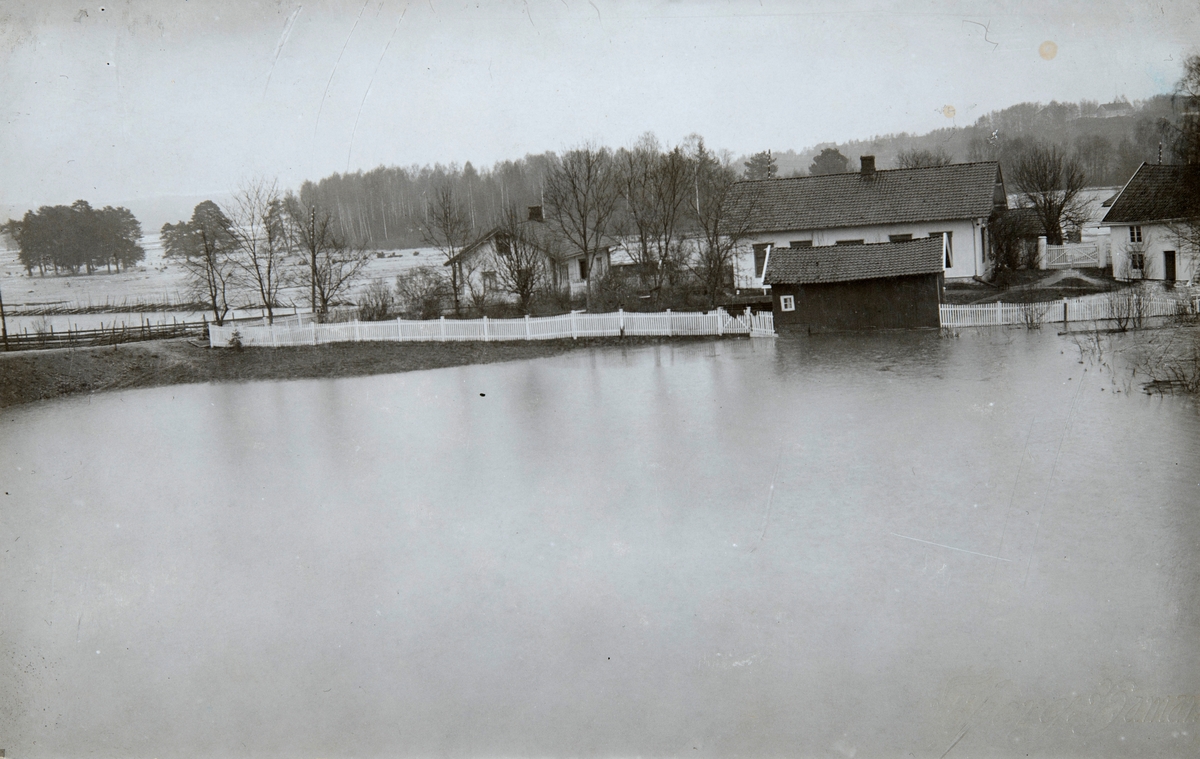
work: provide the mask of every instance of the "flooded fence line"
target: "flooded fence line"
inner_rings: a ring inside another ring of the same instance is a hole
[[[1143,295],[1126,291],[1114,291],[1110,293],[1057,301],[1030,303],[997,303],[969,305],[940,305],[940,319],[942,327],[971,327],[1013,325],[1029,325],[1056,322],[1103,321],[1138,321],[1144,318],[1177,316],[1200,313],[1200,298],[1172,298],[1159,295]]]
[[[208,325],[209,342],[212,347],[246,346],[275,347],[314,345],[339,342],[383,341],[400,342],[485,341],[543,340],[573,338],[635,336],[716,336],[731,335],[774,336],[773,314],[747,312],[736,316],[720,309],[708,312],[624,312],[593,313],[573,312],[556,316],[503,319],[475,319],[397,320],[294,325]]]
[[[88,347],[182,337],[201,337],[206,333],[208,324],[204,321],[156,325],[146,324],[129,326],[124,324],[107,328],[88,330],[71,329],[55,332],[52,327],[48,331],[14,333],[10,332],[6,335],[0,349],[7,351],[34,350],[69,347]]]

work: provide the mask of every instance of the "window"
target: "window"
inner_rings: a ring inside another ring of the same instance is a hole
[[[506,257],[511,255],[511,246],[509,240],[505,238],[497,238],[496,243],[497,252],[502,256]]]
[[[497,289],[497,273],[491,270],[482,272],[482,282],[485,289],[489,290],[493,290]]]
[[[789,248],[808,248],[812,247],[812,240],[793,240],[789,242]]]
[[[578,260],[578,271],[580,280],[587,280],[588,274],[588,262],[584,257]]]
[[[1130,242],[1135,243],[1139,243],[1143,242],[1142,230],[1140,226],[1130,226],[1129,228]]]
[[[1130,252],[1130,265],[1131,269],[1140,273],[1145,270],[1145,254],[1140,252]]]
[[[795,310],[795,303],[793,295],[780,295],[780,310],[786,312]]]
[[[910,241],[914,238],[912,234],[889,234],[889,242],[895,243],[900,242],[905,242]]]
[[[864,239],[850,239],[846,240],[837,240],[835,245],[860,245],[864,244]]]
[[[940,231],[938,232],[930,232],[928,237],[944,237],[945,257],[944,265],[946,269],[953,268],[952,232],[948,231]]]
[[[768,252],[770,244],[756,244],[753,246],[754,260],[754,269],[756,278],[761,278],[763,275]]]

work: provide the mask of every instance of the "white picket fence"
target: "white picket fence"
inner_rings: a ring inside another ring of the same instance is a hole
[[[365,341],[417,342],[438,341],[505,341],[627,336],[718,336],[727,335],[774,336],[773,314],[746,312],[735,317],[722,309],[708,312],[664,312],[646,313],[630,312],[590,313],[574,312],[557,316],[508,319],[476,319],[398,320],[317,324],[233,325],[209,325],[210,347],[229,347],[236,339],[244,346],[277,347]]]
[[[1137,299],[1136,304],[1104,293],[1072,299],[1040,303],[998,303],[971,305],[940,305],[942,327],[974,327],[1057,322],[1094,321],[1134,317],[1159,317],[1200,312],[1200,300],[1173,299],[1160,295],[1129,294],[1128,298]]]

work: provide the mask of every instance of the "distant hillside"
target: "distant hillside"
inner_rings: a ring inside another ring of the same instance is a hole
[[[1158,121],[1172,116],[1170,97],[1163,95],[1144,101],[1129,102],[1122,100],[1102,105],[1092,101],[1073,103],[1023,103],[985,115],[969,126],[944,128],[920,135],[906,133],[882,135],[868,139],[815,145],[799,150],[773,151],[780,177],[806,173],[814,157],[826,148],[833,147],[849,158],[851,168],[857,167],[860,155],[875,155],[878,168],[895,168],[899,154],[906,150],[944,150],[957,162],[981,160],[1000,160],[1007,176],[1011,174],[1009,163],[1021,144],[1033,140],[1058,144],[1077,154],[1088,170],[1090,185],[1122,185],[1143,161],[1157,162],[1159,147]],[[1170,154],[1164,154],[1164,160],[1171,160]]]

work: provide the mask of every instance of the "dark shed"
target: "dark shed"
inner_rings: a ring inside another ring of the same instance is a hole
[[[764,283],[771,285],[775,328],[780,332],[854,330],[882,328],[939,328],[943,281],[944,239],[939,236],[892,243],[845,245],[802,248],[772,248],[767,261]]]

